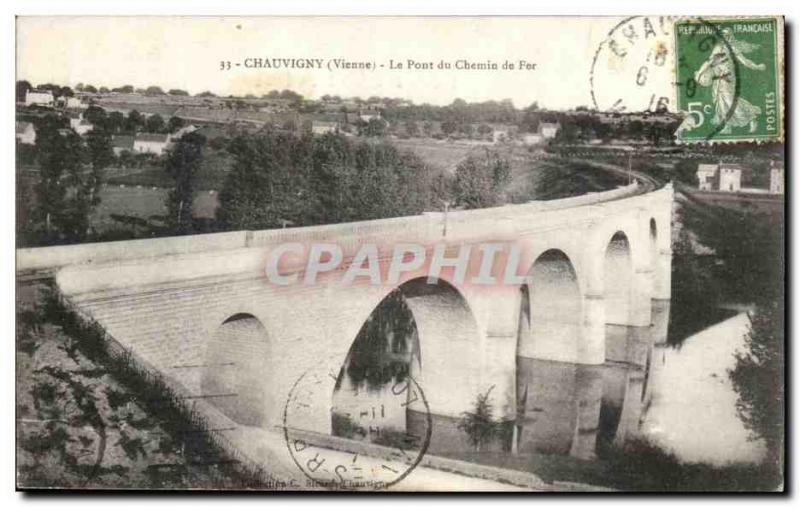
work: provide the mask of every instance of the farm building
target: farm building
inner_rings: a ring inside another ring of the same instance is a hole
[[[703,190],[715,190],[729,192],[737,192],[741,190],[741,180],[743,167],[739,164],[732,164],[721,163],[717,164],[699,164],[696,174],[698,181],[698,189]]]
[[[15,124],[15,136],[16,140],[22,144],[34,145],[36,140],[36,134],[34,126],[32,123],[23,121],[17,121]]]
[[[55,102],[55,100],[52,92],[48,90],[38,90],[34,89],[32,90],[28,90],[25,97],[25,104],[30,105],[53,106]]]
[[[157,155],[162,155],[166,151],[170,144],[170,137],[166,134],[137,134],[134,139],[133,146],[133,151],[137,153],[151,153]]]

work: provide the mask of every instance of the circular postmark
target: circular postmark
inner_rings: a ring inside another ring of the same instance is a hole
[[[690,44],[696,45],[695,51],[721,53],[721,57],[709,62],[715,79],[726,80],[733,83],[733,93],[731,98],[720,105],[724,110],[716,115],[720,118],[713,130],[704,135],[708,140],[723,130],[736,109],[740,88],[738,63],[734,51],[726,37],[715,24],[699,17],[645,16],[634,16],[626,18],[615,25],[599,45],[593,58],[589,78],[592,103],[596,110],[612,113],[662,113],[681,106],[675,104],[678,95],[682,93],[693,94],[698,84],[693,76],[683,82],[678,80],[678,67],[688,65],[680,54],[674,54],[676,43],[674,28],[677,21],[690,21],[696,28],[687,38]],[[682,109],[677,112],[684,114],[684,120],[678,130],[692,128],[693,113]]]
[[[386,395],[379,402],[366,395],[352,424],[356,434],[381,437],[379,442],[336,437],[304,429],[308,423],[321,415],[332,418],[338,409],[335,405],[329,411],[313,406],[320,389],[330,390],[330,374],[308,371],[299,377],[290,390],[284,407],[283,424],[285,442],[293,461],[308,479],[309,485],[333,490],[354,491],[375,491],[388,488],[402,481],[419,465],[429,446],[432,430],[432,418],[427,400],[420,385],[408,374],[402,380],[392,381],[385,391]],[[383,427],[375,421],[392,409],[410,410],[420,415],[413,431]],[[365,422],[361,423],[359,417],[363,417]]]
[[[666,110],[669,105],[671,96],[672,70],[670,66],[670,48],[672,44],[672,24],[675,18],[664,16],[656,17],[634,16],[623,19],[610,30],[595,52],[590,73],[590,91],[594,108],[598,110],[622,113],[651,111],[656,112]]]

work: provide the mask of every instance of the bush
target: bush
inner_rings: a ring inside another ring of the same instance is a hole
[[[502,422],[493,420],[493,409],[489,401],[490,394],[494,386],[491,386],[486,393],[478,394],[476,399],[474,412],[463,412],[462,417],[457,426],[461,430],[465,432],[471,444],[475,447],[476,451],[480,451],[482,446],[487,444],[494,439],[500,437],[506,426]]]

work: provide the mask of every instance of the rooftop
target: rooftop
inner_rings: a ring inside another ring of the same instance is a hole
[[[30,128],[34,128],[34,125],[32,123],[24,121],[18,121],[16,122],[15,123],[15,130],[17,134],[21,134],[23,133]]]
[[[169,139],[168,135],[164,134],[149,134],[137,134],[135,138],[135,142],[150,142],[167,143]]]
[[[112,143],[114,148],[116,148],[132,150],[134,141],[134,137],[131,135],[115,135],[112,139]]]

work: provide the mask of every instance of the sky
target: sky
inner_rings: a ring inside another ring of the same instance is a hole
[[[441,17],[412,18],[364,17],[359,18],[237,17],[21,17],[17,19],[17,79],[26,79],[34,84],[53,83],[74,86],[79,83],[113,87],[129,84],[139,87],[158,85],[164,89],[179,88],[194,93],[209,90],[220,95],[264,94],[273,89],[291,89],[313,99],[325,94],[348,96],[386,96],[412,99],[415,103],[450,104],[456,97],[471,101],[512,99],[516,107],[525,107],[535,101],[541,106],[559,110],[592,105],[591,82],[594,56],[610,31],[622,18],[555,17],[539,18],[463,18]],[[244,68],[246,58],[320,58],[326,63],[335,58],[374,63],[376,70],[279,69]],[[452,64],[461,58],[474,62],[495,61],[501,68],[504,61],[536,63],[535,70],[477,70],[437,69],[429,70],[389,69],[390,60],[406,64],[408,59],[436,64],[443,60]],[[631,89],[631,96],[636,90],[630,62],[606,61],[609,51],[601,51],[601,77],[595,69],[595,83],[606,90]],[[668,89],[669,76],[651,80],[651,85]],[[232,62],[230,70],[221,70],[222,61]]]

